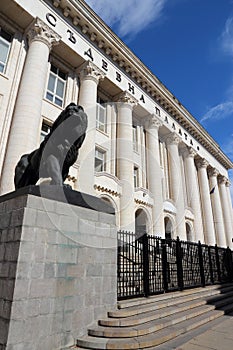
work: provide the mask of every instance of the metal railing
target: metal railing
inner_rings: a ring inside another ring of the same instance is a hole
[[[118,231],[118,299],[130,298],[144,296],[184,289],[203,286],[211,284],[229,282],[233,281],[233,252],[228,248],[221,248],[217,246],[208,246],[200,243],[189,242],[170,239],[165,239],[145,234],[139,238],[133,233]]]

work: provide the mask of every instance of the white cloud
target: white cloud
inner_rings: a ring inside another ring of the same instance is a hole
[[[224,51],[228,54],[232,56],[233,56],[233,17],[229,17],[231,18],[228,18],[225,24],[225,27],[223,32],[221,36],[222,46]]]
[[[86,0],[87,4],[110,26],[113,27],[114,25],[114,30],[122,37],[130,37],[135,35],[160,18],[162,14],[162,11],[167,0],[120,0],[116,1],[112,0]]]
[[[221,120],[233,115],[233,102],[229,101],[227,101],[222,103],[221,103],[213,107],[201,118],[200,122],[202,123],[208,120]]]

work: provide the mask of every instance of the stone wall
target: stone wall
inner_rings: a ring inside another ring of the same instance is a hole
[[[86,333],[87,327],[100,317],[106,315],[107,310],[115,308],[117,297],[116,271],[117,265],[117,252],[116,247],[117,239],[114,215],[62,202],[26,194],[15,198],[3,200],[0,204],[0,349],[15,350],[44,350],[61,349],[67,346],[75,344],[75,339]]]

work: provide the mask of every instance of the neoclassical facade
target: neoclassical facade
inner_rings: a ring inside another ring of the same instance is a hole
[[[70,171],[67,181],[73,188],[103,198],[115,208],[117,224],[120,229],[174,238],[178,235],[182,240],[199,241],[207,244],[233,247],[232,243],[233,233],[232,205],[230,197],[228,171],[233,165],[217,144],[197,121],[182,105],[176,98],[82,0],[2,0],[0,6],[0,118],[1,146],[0,160],[1,182],[1,194],[14,190],[13,179],[15,166],[22,154],[31,152],[49,131],[52,124],[63,108],[72,101],[83,106],[88,115],[88,129],[86,138],[77,161]]]

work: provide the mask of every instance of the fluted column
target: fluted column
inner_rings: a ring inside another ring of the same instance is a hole
[[[218,169],[210,168],[208,174],[209,172],[209,177],[210,191],[210,195],[213,213],[214,222],[216,238],[216,242],[218,246],[225,247],[226,245],[226,241],[224,225],[223,218],[222,210],[219,192],[217,177],[219,173],[217,170]]]
[[[191,147],[184,146],[186,147],[183,150],[184,161],[187,189],[188,205],[192,208],[194,215],[194,225],[195,237],[195,241],[200,241],[204,244],[204,238],[202,220],[200,200],[199,186],[198,185],[196,168],[194,160],[196,153]]]
[[[79,103],[84,109],[87,114],[88,118],[88,126],[85,140],[81,148],[78,161],[80,165],[79,171],[78,186],[79,190],[90,194],[94,194],[94,171],[95,149],[96,123],[97,94],[97,89],[99,81],[104,78],[105,74],[96,66],[91,62],[87,61],[78,69],[80,80],[79,99]]]
[[[198,173],[199,185],[200,189],[200,193],[202,209],[202,214],[203,226],[205,243],[209,245],[215,245],[216,243],[215,232],[211,202],[210,197],[210,193],[208,180],[207,171],[208,162],[204,159],[200,159],[197,161]]]
[[[47,77],[48,61],[49,53],[53,45],[57,44],[60,39],[59,35],[50,28],[42,21],[38,17],[29,29],[27,35],[29,46],[17,98],[8,143],[1,183],[1,194],[14,189],[13,181],[14,175],[14,168],[22,155],[30,152],[38,146],[39,133],[41,122],[41,116],[42,102],[44,95]]]
[[[227,246],[229,246],[231,249],[233,246],[232,242],[233,234],[233,230],[231,218],[231,214],[228,201],[227,189],[226,188],[227,178],[223,176],[221,176],[218,178],[219,186],[219,190],[221,202],[223,217],[225,229],[226,242]]]
[[[118,121],[117,144],[117,174],[122,184],[122,193],[120,199],[120,225],[121,229],[131,231],[135,231],[135,215],[134,192],[134,174],[133,151],[133,141],[132,118],[132,114],[133,108],[137,103],[136,99],[132,97],[129,93],[123,92],[116,98],[117,104],[118,116],[117,123]]]
[[[152,216],[153,224],[152,231],[154,235],[164,237],[165,233],[164,225],[163,208],[162,182],[162,175],[160,163],[159,140],[159,136],[158,132],[161,125],[162,127],[162,122],[159,118],[152,114],[148,119],[146,127],[146,138],[147,142],[146,147],[147,171],[147,175],[149,190],[153,197],[154,202],[152,210]]]
[[[233,229],[233,213],[232,202],[230,190],[231,183],[230,182],[228,178],[226,184],[226,189],[228,201],[228,205],[231,216],[232,227]]]
[[[177,211],[176,216],[176,235],[180,237],[180,239],[186,240],[185,218],[184,203],[183,189],[182,176],[180,164],[180,160],[179,155],[178,146],[181,140],[175,133],[171,133],[166,139],[168,153],[169,167],[169,179],[171,190],[171,198],[174,202]]]

